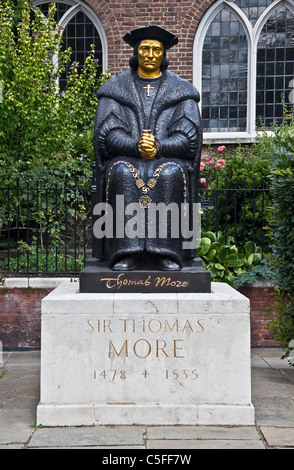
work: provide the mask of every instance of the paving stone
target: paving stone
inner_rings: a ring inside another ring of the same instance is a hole
[[[294,392],[294,384],[289,381],[286,376],[279,371],[275,369],[266,368],[268,369],[254,369],[252,372],[252,397],[288,397],[293,396]]]
[[[162,440],[164,439],[181,440],[210,439],[216,439],[220,440],[227,439],[236,439],[253,440],[259,439],[259,435],[255,427],[229,427],[207,426],[159,426],[151,427],[147,427],[147,432],[146,434],[147,440],[157,439]]]
[[[256,397],[252,399],[255,410],[256,424],[259,426],[271,426],[274,424],[278,427],[294,427],[294,402],[291,398],[277,397]]]
[[[265,449],[265,447],[261,440],[224,440],[212,439],[210,440],[201,439],[197,440],[147,440],[147,449],[167,449],[165,450],[174,449],[237,449]]]
[[[97,426],[95,427],[79,427],[57,428],[40,428],[35,431],[29,443],[28,447],[60,447],[65,448],[63,447],[102,446],[144,445],[144,440],[145,428],[138,426]]]
[[[23,367],[30,367],[38,365],[39,367],[40,363],[40,351],[18,351],[20,352],[15,351],[10,353],[7,363],[9,366],[20,365]]]
[[[261,431],[269,446],[282,448],[283,447],[289,447],[294,448],[294,428],[287,428],[281,427],[283,428],[275,427],[260,427]]]
[[[36,422],[36,407],[38,403],[38,398],[10,398],[0,411],[0,444],[25,443],[31,438],[33,430],[30,426]]]
[[[294,369],[293,365],[291,369],[285,369],[284,368],[283,373],[287,378],[287,379],[291,381],[294,387]],[[294,396],[294,393],[293,394]]]
[[[0,445],[0,450],[11,450],[15,449],[20,450],[18,449],[23,449],[25,448],[23,444],[9,444],[5,445]]]
[[[131,450],[145,450],[145,446],[118,446],[112,445],[114,446],[86,446],[78,447],[80,446],[60,447],[54,447],[50,446],[50,450],[68,450],[72,449],[77,450],[83,449],[92,450],[111,450],[109,451],[124,450],[128,451]],[[26,446],[31,450],[48,450],[48,447],[38,447]],[[1,450],[1,445],[0,448]]]
[[[1,411],[0,413],[0,445],[22,444],[23,445],[28,442],[34,430],[26,423],[20,422],[16,420],[8,424],[5,419],[5,428],[1,424]]]

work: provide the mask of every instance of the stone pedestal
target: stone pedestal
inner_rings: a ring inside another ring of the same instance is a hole
[[[125,293],[89,294],[79,293],[79,283],[68,283],[60,285],[42,301],[41,397],[37,412],[37,424],[48,426],[71,426],[108,424],[177,425],[254,425],[254,409],[251,403],[250,328],[248,299],[226,284],[212,283],[212,293],[145,294]]]

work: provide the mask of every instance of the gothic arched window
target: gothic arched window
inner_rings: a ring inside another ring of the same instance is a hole
[[[261,122],[268,128],[275,121],[280,122],[283,118],[283,103],[293,108],[294,96],[294,0],[237,0],[233,1],[219,0],[206,12],[199,25],[194,44],[194,83],[200,92],[204,135],[208,140],[235,141],[251,142],[254,138],[256,126]],[[201,56],[197,55],[197,51],[201,51]]]
[[[107,43],[104,29],[98,17],[92,9],[84,2],[77,0],[64,0],[56,2],[56,21],[64,28],[63,33],[63,41],[62,48],[66,49],[70,47],[72,50],[72,61],[78,62],[81,67],[84,63],[88,53],[91,49],[91,44],[95,45],[95,58],[99,60],[99,73],[104,72],[107,67]],[[42,0],[37,0],[32,3],[39,8],[44,15],[47,15],[50,2]],[[65,86],[66,76],[60,78],[60,87],[63,88]]]

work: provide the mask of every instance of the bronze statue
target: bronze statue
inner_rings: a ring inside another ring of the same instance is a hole
[[[114,226],[122,210],[117,206],[118,196],[123,196],[123,208],[135,203],[142,209],[141,216],[148,231],[145,236],[127,237],[120,227],[114,227],[113,236],[94,240],[93,256],[101,260],[108,260],[109,267],[116,271],[134,270],[147,265],[154,269],[172,271],[181,269],[184,263],[193,261],[196,249],[184,249],[182,233],[177,237],[173,236],[171,217],[167,222],[167,233],[165,237],[159,235],[161,220],[150,219],[147,214],[153,204],[165,203],[167,209],[172,204],[189,208],[191,218],[193,202],[196,202],[202,141],[202,133],[201,120],[198,107],[199,93],[190,83],[167,70],[166,50],[177,44],[178,38],[169,31],[155,25],[151,25],[130,31],[122,39],[135,50],[130,60],[130,69],[111,78],[101,86],[98,92],[98,103],[94,136],[96,167],[95,195],[94,204],[104,201],[113,209]],[[126,212],[121,219],[125,225],[132,216]],[[154,236],[147,236],[150,231]]]

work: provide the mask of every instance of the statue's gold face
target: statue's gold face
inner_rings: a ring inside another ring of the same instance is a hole
[[[140,77],[147,78],[156,78],[160,76],[161,72],[160,68],[164,55],[164,50],[163,46],[161,42],[156,40],[143,40],[140,44],[138,50],[138,63],[139,63],[137,71]]]

